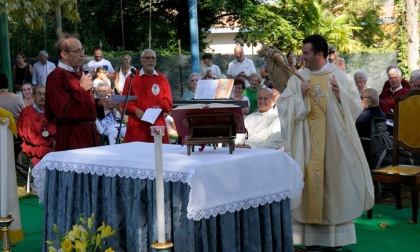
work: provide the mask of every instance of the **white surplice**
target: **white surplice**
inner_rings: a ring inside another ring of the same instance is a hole
[[[353,220],[357,218],[373,206],[374,202],[372,181],[368,165],[354,123],[361,110],[361,102],[359,94],[349,77],[334,64],[327,64],[323,72],[328,73],[330,80],[334,75],[339,87],[340,103],[337,99],[329,86],[329,93],[325,98],[327,102],[326,136],[324,164],[324,186],[322,224],[305,224],[306,208],[306,193],[303,192],[301,197],[292,200],[292,207],[294,242],[296,244],[330,246],[340,246],[355,243],[356,239]],[[306,182],[306,168],[308,164],[310,153],[310,142],[308,117],[311,108],[309,95],[302,97],[301,90],[301,82],[295,75],[289,79],[287,86],[278,101],[278,109],[282,127],[282,137],[286,152],[300,165]],[[311,71],[307,68],[298,72],[304,79],[309,80]]]
[[[235,140],[235,144],[248,144],[251,148],[268,149],[277,149],[283,146],[281,135],[281,128],[280,121],[278,116],[278,112],[274,109],[271,109],[266,112],[254,112],[249,115],[244,119],[245,127],[248,133],[248,139],[245,139],[245,134],[238,134]]]

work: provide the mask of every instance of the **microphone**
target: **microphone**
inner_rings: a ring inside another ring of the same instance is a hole
[[[82,68],[84,73],[87,74],[91,73],[90,72],[90,67],[86,64],[84,64]]]
[[[131,72],[131,76],[134,76],[136,73],[136,69],[135,68],[131,68],[130,70]]]

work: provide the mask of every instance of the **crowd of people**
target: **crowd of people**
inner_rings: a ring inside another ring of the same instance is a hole
[[[296,73],[288,81],[286,89],[281,94],[272,86],[266,68],[262,64],[258,74],[252,60],[246,57],[241,46],[234,47],[234,59],[229,64],[225,76],[213,62],[212,54],[206,52],[202,57],[203,63],[199,73],[191,73],[188,79],[189,91],[183,94],[182,100],[194,100],[198,81],[212,79],[233,79],[232,100],[244,101],[249,105],[242,108],[247,134],[238,134],[235,141],[237,148],[258,148],[275,149],[286,152],[300,165],[305,179],[305,185],[301,196],[292,200],[293,231],[294,242],[305,246],[308,251],[321,251],[323,246],[338,251],[345,245],[357,243],[353,220],[372,207],[374,202],[372,182],[370,176],[368,158],[369,146],[362,145],[359,137],[370,137],[370,126],[373,118],[380,117],[392,121],[395,103],[395,98],[413,90],[420,90],[420,70],[412,71],[409,81],[403,80],[400,68],[392,65],[386,71],[388,78],[380,92],[367,86],[368,74],[363,69],[354,73],[354,82],[347,76],[345,59],[339,57],[336,48],[319,35],[311,35],[303,40],[302,55],[297,57],[291,52],[286,55],[287,66]],[[141,53],[139,70],[133,67],[131,56],[125,54],[115,72],[111,62],[103,58],[102,50],[99,46],[93,50],[94,59],[87,63],[90,71],[84,72],[85,51],[79,39],[71,35],[65,35],[56,43],[56,52],[60,59],[57,66],[48,60],[48,54],[45,50],[39,51],[39,61],[32,66],[25,62],[25,54],[19,53],[16,57],[16,64],[13,68],[13,92],[8,92],[8,78],[1,72],[0,95],[0,107],[9,111],[17,124],[19,136],[22,140],[22,149],[35,166],[48,152],[99,146],[99,133],[107,136],[111,145],[123,138],[125,143],[134,141],[153,142],[149,122],[141,120],[148,109],[161,109],[160,113],[153,126],[167,126],[169,134],[164,134],[163,143],[175,143],[178,136],[171,112],[173,105],[171,87],[165,75],[155,70],[157,59],[154,50],[146,49]],[[129,121],[120,129],[124,105],[110,98],[113,93],[120,95],[130,95],[138,97],[128,102],[125,109]]]

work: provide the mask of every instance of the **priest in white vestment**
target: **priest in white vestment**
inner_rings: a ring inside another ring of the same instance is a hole
[[[330,64],[327,60],[328,45],[325,39],[319,35],[312,35],[303,40],[302,55],[306,68],[297,73],[306,81],[301,80],[296,76],[292,76],[287,83],[287,87],[280,97],[277,104],[282,127],[281,132],[285,150],[300,166],[303,172],[305,185],[301,197],[292,199],[291,204],[293,220],[293,237],[295,245],[305,245],[309,251],[320,251],[322,245],[339,251],[345,245],[356,243],[354,220],[373,207],[374,199],[372,180],[367,162],[354,123],[361,111],[361,102],[358,91],[347,75],[334,64]]]
[[[283,148],[283,145],[281,137],[281,128],[277,110],[272,108],[274,101],[273,91],[267,88],[263,88],[258,91],[257,97],[258,105],[258,111],[250,114],[244,119],[245,127],[247,130],[248,139],[246,139],[246,134],[237,134],[235,141],[236,147],[242,148],[276,149]]]

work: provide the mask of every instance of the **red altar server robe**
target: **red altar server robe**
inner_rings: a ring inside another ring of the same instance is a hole
[[[67,71],[62,68],[58,67],[47,76],[46,94],[45,116],[48,121],[52,122],[56,122],[57,127],[56,142],[56,151],[84,148],[96,146],[99,144],[99,137],[96,131],[95,121],[98,114],[98,118],[104,118],[103,108],[97,110],[95,101],[92,90],[87,91],[80,87],[79,80],[81,79],[82,71],[76,73]]]
[[[150,76],[143,74],[143,70],[139,70],[134,76],[130,93],[130,95],[137,95],[137,100],[128,102],[127,107],[127,111],[129,114],[129,118],[124,142],[131,142],[135,141],[148,142],[154,142],[154,138],[151,134],[150,126],[166,126],[165,118],[164,118],[163,113],[168,113],[172,108],[172,96],[169,83],[166,77],[161,73],[154,71],[154,74]],[[158,117],[153,125],[147,122],[142,121],[134,115],[137,108],[138,108],[144,111],[156,106],[162,109],[162,113]],[[128,77],[124,86],[123,95],[127,95],[130,79]],[[169,143],[168,135],[166,130],[166,133],[162,140],[163,143]]]
[[[45,119],[44,114],[40,113],[32,106],[26,106],[21,112],[18,121],[18,131],[20,136],[23,140],[22,149],[25,154],[32,159],[33,167],[48,153],[54,151],[53,147],[53,143],[55,139],[56,131],[56,126]],[[48,131],[48,137],[43,137],[41,133],[45,130]]]

